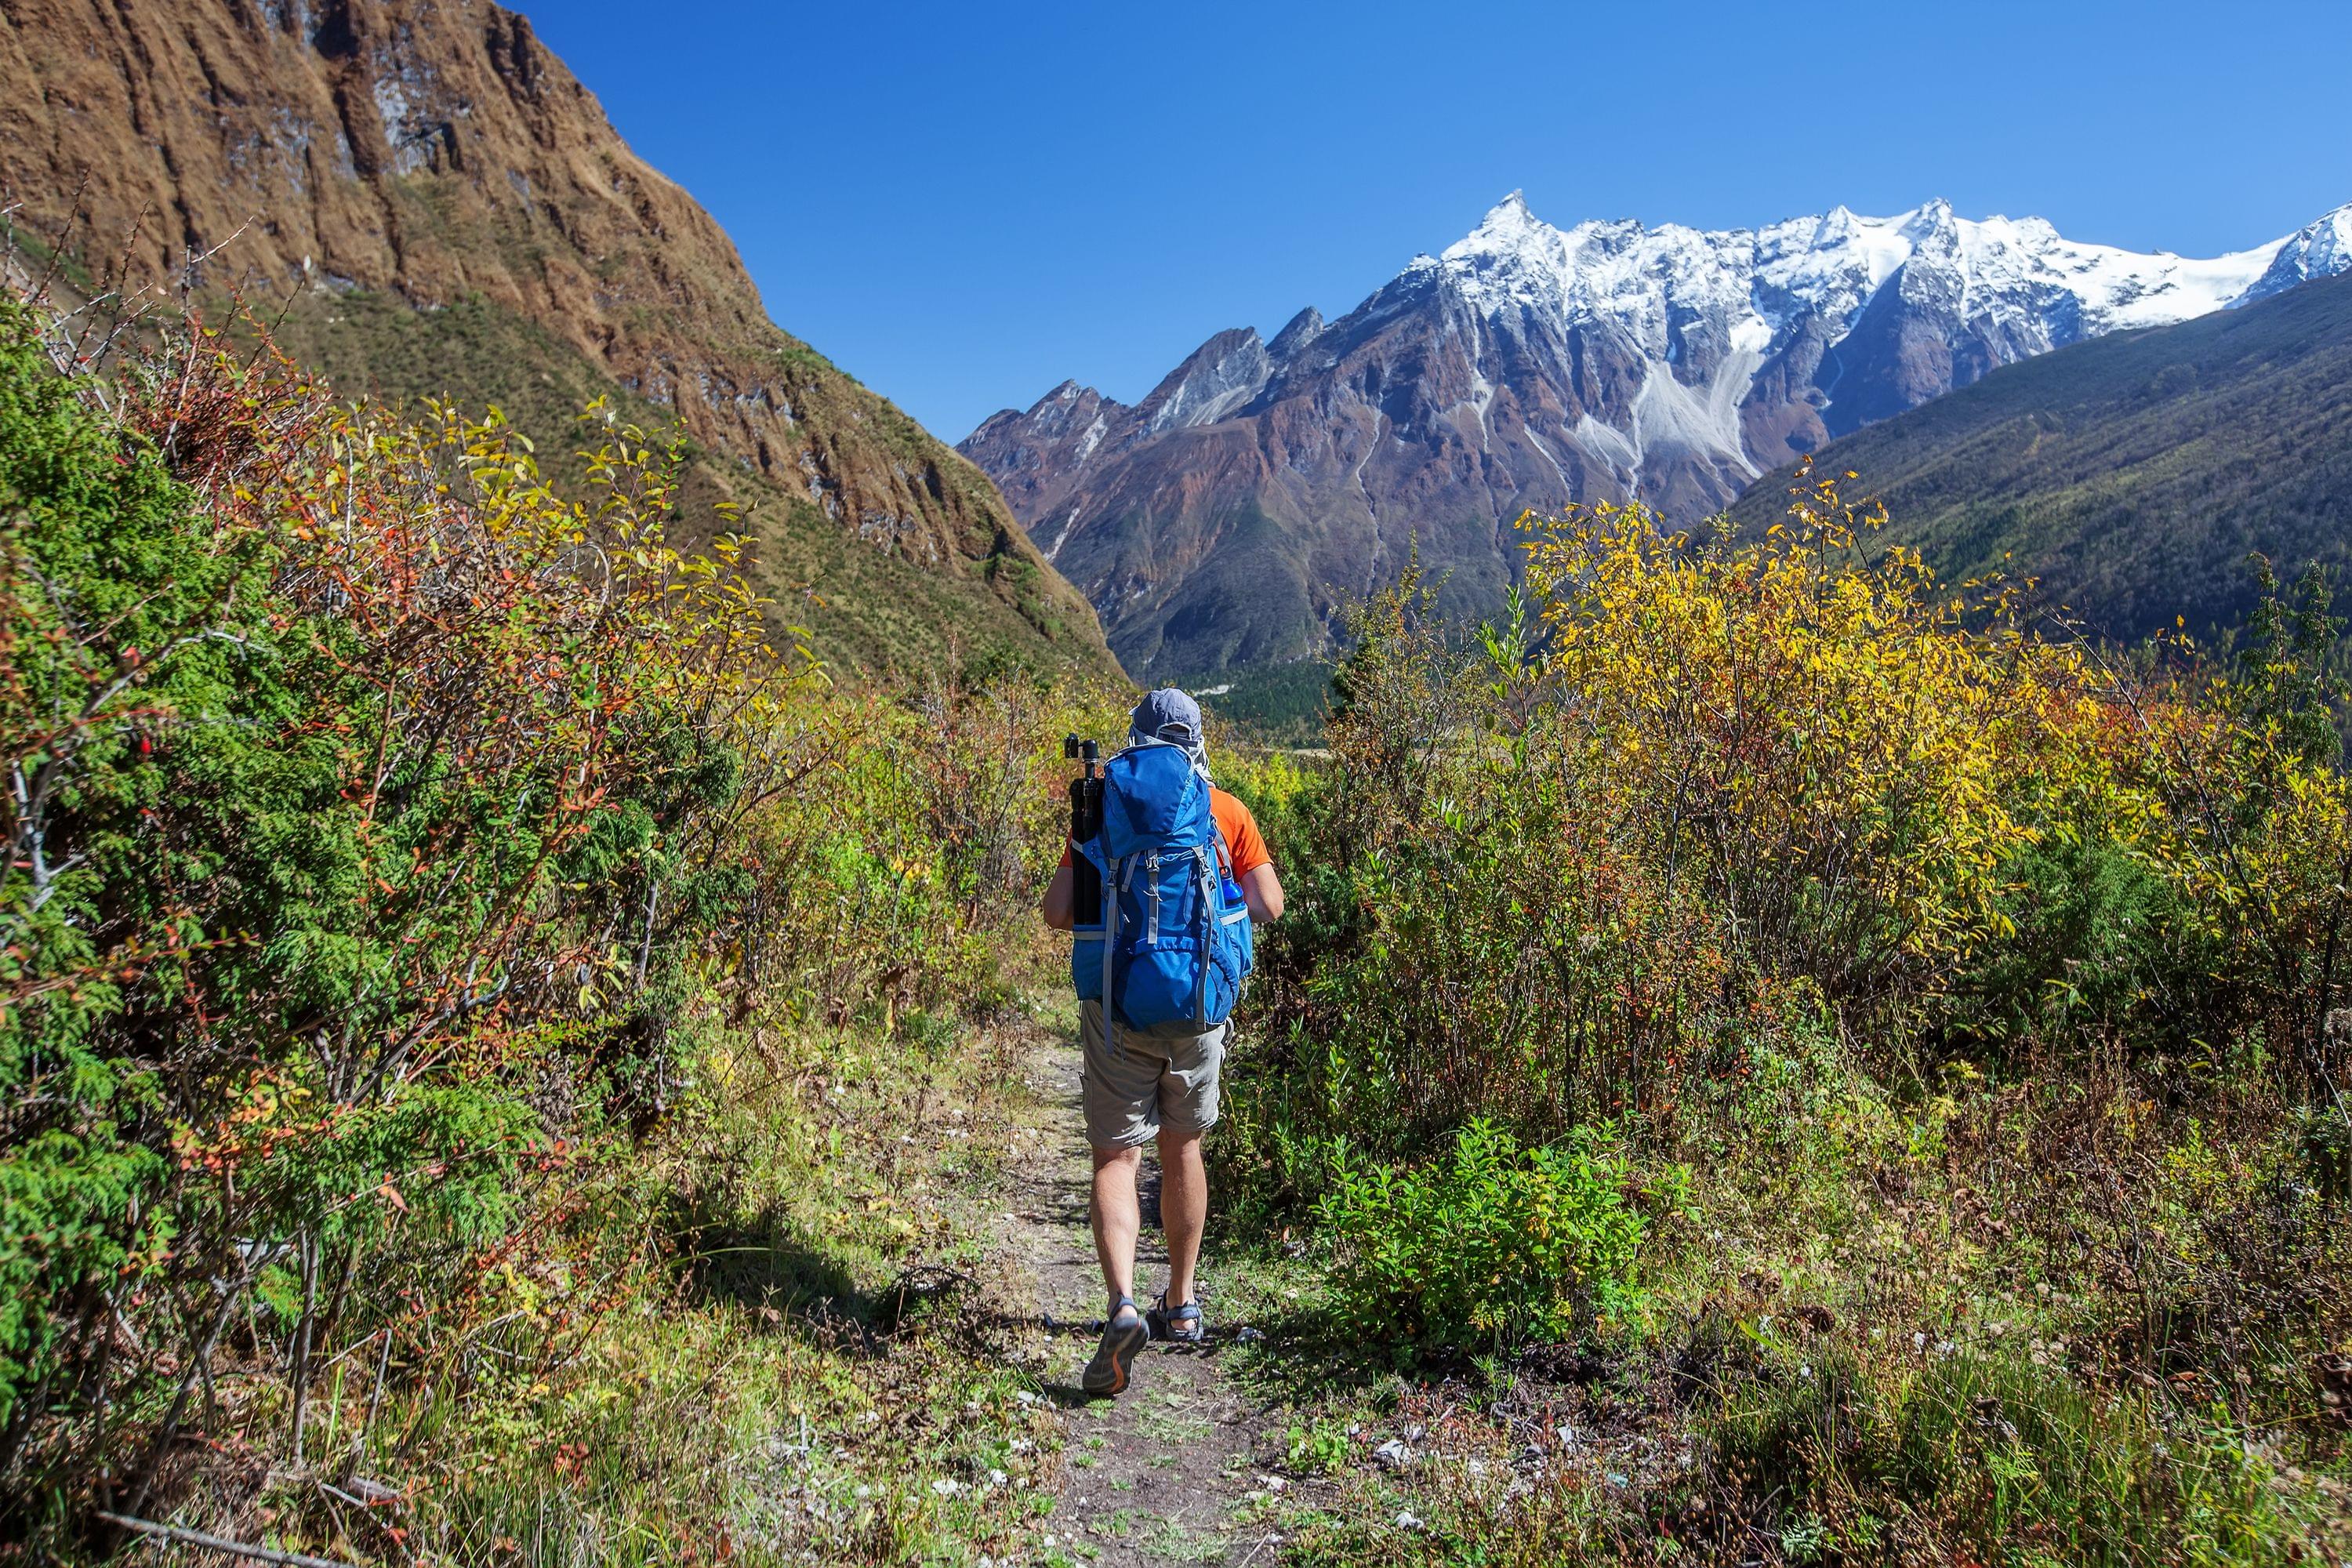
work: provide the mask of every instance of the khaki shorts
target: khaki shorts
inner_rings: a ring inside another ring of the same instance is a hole
[[[1083,1106],[1088,1142],[1097,1149],[1135,1147],[1150,1141],[1161,1131],[1201,1132],[1213,1125],[1219,1115],[1219,1080],[1227,1027],[1223,1025],[1204,1035],[1160,1038],[1118,1031],[1113,1050],[1104,1048],[1102,1004],[1088,1000],[1082,1004]]]

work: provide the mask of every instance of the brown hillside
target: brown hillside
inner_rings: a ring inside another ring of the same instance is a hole
[[[836,656],[873,664],[928,662],[949,646],[1109,668],[1093,611],[1037,553],[984,475],[770,321],[730,238],[686,193],[631,153],[591,94],[511,11],[466,0],[0,0],[0,186],[30,243],[63,243],[87,275],[110,273],[123,258],[135,282],[174,279],[194,260],[197,290],[288,309],[284,339],[349,390],[500,402],[526,426],[558,422],[569,402],[617,386],[656,416],[674,416],[709,456],[700,479],[746,503],[762,571]]]

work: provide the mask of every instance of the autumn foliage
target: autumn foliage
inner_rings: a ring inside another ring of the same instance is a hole
[[[205,334],[120,373],[79,365],[28,312],[0,315],[0,746],[6,748],[0,1005],[0,1456],[18,1532],[163,1506],[206,1466],[255,1453],[338,1471],[422,1437],[375,1425],[466,1397],[488,1342],[511,1365],[554,1367],[577,1352],[665,1238],[605,1173],[679,1104],[707,1037],[744,1021],[900,1015],[971,995],[990,972],[984,939],[1048,853],[1049,796],[1031,771],[1050,694],[845,700],[742,577],[731,534],[697,556],[670,544],[682,452],[593,406],[578,430],[584,485],[560,493],[500,416],[341,407],[267,350],[239,361]],[[327,1366],[367,1375],[315,1416]]]
[[[1380,1098],[1398,1126],[1430,1131],[1492,1112],[1535,1134],[1635,1110],[1668,1129],[1686,1079],[1725,1070],[1743,1034],[1829,1020],[1886,1055],[1993,1050],[2034,1040],[2177,1054],[2190,1041],[2260,1037],[2286,1079],[2317,1091],[2344,1066],[2324,1026],[2339,991],[2347,790],[2333,762],[2325,687],[2279,638],[2247,650],[2241,674],[2184,661],[2127,672],[2062,626],[2028,625],[2018,584],[1942,587],[1913,552],[1871,549],[1872,520],[1826,479],[1810,481],[1767,539],[1694,543],[1637,507],[1600,506],[1551,522],[1530,520],[1528,595],[1468,646],[1425,619],[1414,583],[1373,604],[1341,680],[1329,789],[1274,790],[1276,812],[1295,800],[1344,879],[1308,914],[1316,960],[1297,1001],[1362,1055],[1352,1091]]]
[[[1501,1358],[1480,1361],[1496,1412],[1565,1396],[1650,1435],[1601,1469],[1686,1441],[1692,1459],[1627,1498],[1568,1477],[1523,1492],[1437,1486],[1426,1500],[1497,1561],[1716,1560],[2252,1562],[2341,1539],[2339,1468],[2347,1310],[2345,942],[2352,797],[2339,765],[2326,584],[2263,583],[2263,614],[2234,648],[2104,648],[2020,583],[1941,584],[1830,476],[1809,476],[1769,535],[1689,538],[1634,505],[1527,520],[1527,589],[1475,636],[1436,623],[1417,579],[1370,603],[1339,674],[1328,765],[1308,772],[1278,756],[1234,779],[1286,858],[1293,910],[1263,951],[1260,1035],[1235,1055],[1220,1188],[1327,1261],[1333,1342],[1402,1358],[1505,1357],[1565,1340],[1609,1369],[1612,1394],[1562,1394]],[[1315,1548],[1336,1560],[1370,1545],[1341,1530]]]

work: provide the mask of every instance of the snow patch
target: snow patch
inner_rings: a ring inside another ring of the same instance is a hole
[[[1572,500],[1576,494],[1576,489],[1568,477],[1557,453],[1539,433],[1528,426],[1525,433],[1552,467],[1561,485],[1564,498]]]
[[[2273,294],[2313,278],[2336,275],[2352,269],[2352,203],[2328,213],[2282,242],[2267,269],[2236,303],[2243,303]]]

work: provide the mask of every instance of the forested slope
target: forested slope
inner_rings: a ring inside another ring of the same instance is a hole
[[[2352,562],[2352,278],[2318,279],[2254,304],[2175,325],[2090,341],[1994,371],[1977,383],[1831,444],[1817,456],[1819,470],[1858,473],[1858,486],[1884,499],[1892,520],[1884,539],[1917,547],[1949,579],[1997,570],[2043,580],[2042,602],[2069,605],[2103,636],[2133,640],[2185,618],[2198,635],[2242,624],[2256,591],[2245,557],[2261,551],[2287,576],[2312,562],[2336,568]],[[1780,517],[1791,472],[1759,479],[1731,510],[1735,521],[1751,531]]]

